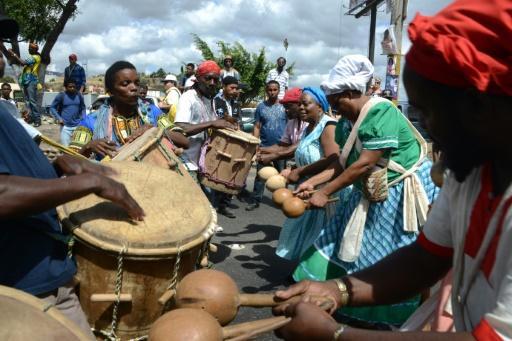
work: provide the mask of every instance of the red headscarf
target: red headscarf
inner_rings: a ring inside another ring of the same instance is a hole
[[[77,55],[73,53],[74,54],[70,54],[69,57],[70,60],[77,61]]]
[[[302,94],[302,89],[295,87],[286,91],[284,97],[280,101],[281,104],[290,103],[296,103],[300,102],[300,98]]]
[[[463,88],[474,88],[481,92],[496,94],[512,95],[512,45],[509,40],[512,35],[512,0],[457,0],[433,17],[427,17],[417,14],[409,27],[408,32],[413,45],[406,56],[407,65],[423,77],[446,85]]]
[[[215,61],[207,60],[202,63],[199,66],[196,71],[196,76],[199,77],[210,73],[214,73],[218,75],[220,75],[221,69]]]

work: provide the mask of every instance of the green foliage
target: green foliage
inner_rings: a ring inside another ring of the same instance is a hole
[[[168,74],[167,73],[163,68],[159,68],[156,72],[151,73],[150,76],[152,78],[166,78],[164,77]]]
[[[215,60],[222,68],[224,56],[229,55],[233,57],[234,68],[240,73],[241,81],[248,87],[241,94],[240,99],[244,106],[255,100],[263,98],[264,94],[265,80],[269,71],[277,65],[268,61],[266,57],[265,48],[261,48],[258,53],[252,53],[246,50],[244,46],[238,42],[231,44],[221,41],[217,42],[219,53],[216,57],[208,44],[197,35],[193,34],[194,43],[196,47],[201,53],[205,60]],[[291,75],[293,71],[294,62],[287,70]]]
[[[0,78],[0,83],[16,83],[15,79],[14,78],[9,76],[5,76],[5,77]]]
[[[20,27],[20,36],[25,39],[40,42],[47,41],[49,34],[55,29],[64,9],[64,4],[58,0],[2,0],[2,4],[6,13],[11,17],[17,21]],[[76,9],[72,16],[76,15]]]

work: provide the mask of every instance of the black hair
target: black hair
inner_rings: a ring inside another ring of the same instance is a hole
[[[77,84],[76,80],[72,78],[67,78],[69,79],[65,79],[64,82],[64,87],[66,87],[71,83],[76,85]]]
[[[232,84],[239,84],[239,82],[235,77],[231,76],[227,76],[222,79],[222,84],[225,86]]]
[[[105,88],[107,91],[111,91],[113,89],[115,80],[115,75],[121,70],[125,69],[129,69],[136,70],[135,66],[131,63],[126,61],[116,61],[108,68],[105,74]]]
[[[139,85],[139,88],[148,89],[148,85],[145,83],[143,83]]]
[[[279,89],[280,87],[279,81],[278,83],[276,80],[272,80],[268,81],[265,85],[265,88],[269,86],[271,84],[276,84],[278,87]]]
[[[11,87],[9,83],[3,83],[2,85],[1,83],[1,88],[5,87],[3,86],[8,86],[10,89]]]
[[[285,65],[287,61],[286,58],[281,56],[282,57],[280,57],[276,60],[279,61],[281,59],[285,61]]]
[[[188,67],[189,66],[193,68],[191,69],[195,69],[195,64],[193,63],[187,63],[186,67],[187,66]]]

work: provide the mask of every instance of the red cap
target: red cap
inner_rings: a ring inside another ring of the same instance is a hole
[[[300,98],[302,94],[302,89],[296,87],[290,89],[286,91],[284,96],[280,101],[281,104],[290,103],[296,103],[300,102]]]
[[[462,88],[474,88],[481,92],[496,94],[512,95],[512,44],[506,43],[503,39],[512,35],[512,0],[457,0],[436,15],[431,17],[422,16],[418,14],[411,23],[408,30],[412,46],[406,56],[407,65],[419,74],[427,79],[451,86]]]
[[[77,61],[77,55],[75,54],[70,54],[69,57],[69,59],[76,61]]]
[[[200,64],[196,71],[196,76],[199,77],[210,73],[214,73],[218,75],[220,75],[221,69],[215,61],[207,60]]]

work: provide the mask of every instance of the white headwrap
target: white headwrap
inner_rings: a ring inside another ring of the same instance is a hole
[[[321,85],[322,90],[328,95],[339,93],[348,90],[356,90],[361,92],[364,94],[366,91],[366,87],[373,75],[374,71],[374,67],[367,57],[360,55],[349,55],[340,59],[330,72],[327,81],[324,81]]]

